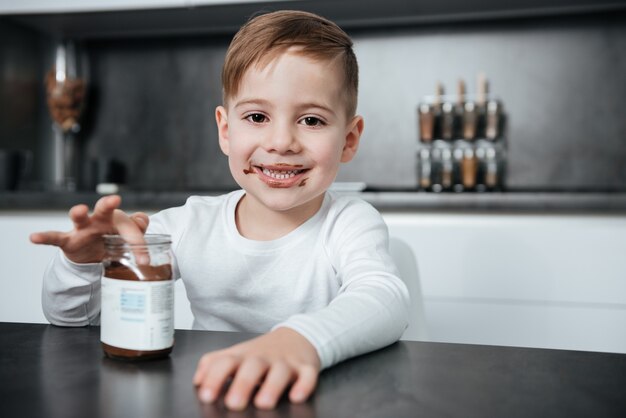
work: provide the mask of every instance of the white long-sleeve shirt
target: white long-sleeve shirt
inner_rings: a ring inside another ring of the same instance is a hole
[[[305,337],[316,348],[323,369],[347,358],[383,347],[398,340],[407,326],[409,299],[407,288],[399,277],[388,249],[388,230],[380,214],[369,204],[355,197],[342,196],[327,192],[320,210],[302,225],[279,239],[268,241],[254,241],[240,235],[235,224],[235,208],[245,192],[241,190],[217,197],[190,197],[184,206],[164,210],[151,217],[148,233],[163,233],[171,235],[173,252],[175,256],[174,275],[184,281],[194,319],[193,328],[207,330],[263,332],[282,326],[292,328]],[[80,326],[95,322],[99,316],[101,264],[74,264],[60,252],[46,270],[43,289],[43,310],[50,323],[67,326]]]

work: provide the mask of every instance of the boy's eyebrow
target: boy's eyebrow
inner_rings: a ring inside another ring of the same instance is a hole
[[[244,99],[242,100],[237,102],[234,106],[235,108],[241,106],[250,104],[255,105],[270,106],[271,104],[268,100],[262,99]]]
[[[333,109],[329,106],[324,105],[320,103],[313,102],[309,102],[307,103],[303,103],[298,105],[297,108],[300,109],[306,109],[315,108],[320,109],[327,112],[331,114],[335,113]]]
[[[270,107],[272,106],[271,102],[267,100],[258,98],[253,98],[249,99],[244,99],[236,102],[234,106],[235,108],[246,105],[256,105]],[[299,103],[296,108],[300,110],[300,109],[304,109],[317,108],[327,112],[331,114],[335,113],[331,107],[320,103],[314,102]]]

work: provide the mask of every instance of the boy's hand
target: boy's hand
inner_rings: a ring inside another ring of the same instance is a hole
[[[120,234],[128,243],[142,243],[144,234],[148,226],[149,218],[145,213],[138,213],[128,216],[118,208],[121,202],[121,197],[114,195],[101,197],[96,203],[93,214],[89,215],[87,206],[82,204],[72,207],[68,214],[74,225],[74,229],[69,232],[49,231],[30,234],[31,243],[53,245],[60,247],[68,259],[76,263],[93,263],[102,261],[104,255],[103,234]]]
[[[212,403],[216,400],[228,379],[232,377],[232,382],[225,396],[225,405],[232,410],[244,410],[254,395],[254,405],[261,409],[273,409],[282,395],[291,386],[289,393],[290,402],[303,403],[315,389],[320,368],[320,360],[314,347],[300,334],[290,328],[279,328],[269,333],[226,349],[205,354],[200,361],[193,379],[194,385],[198,386],[198,396],[202,402]],[[256,387],[259,391],[254,394]]]

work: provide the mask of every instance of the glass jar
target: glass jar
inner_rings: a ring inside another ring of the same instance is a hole
[[[137,245],[127,244],[120,235],[104,235],[105,248],[104,269],[101,285],[101,339],[103,350],[108,357],[131,360],[150,359],[166,357],[171,353],[174,343],[174,283],[172,271],[171,239],[169,235],[145,234],[145,244]]]

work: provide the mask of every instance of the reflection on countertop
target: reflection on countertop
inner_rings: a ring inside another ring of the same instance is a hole
[[[366,190],[359,192],[337,192],[358,196],[367,201],[381,211],[423,212],[430,211],[463,212],[555,212],[578,213],[611,213],[626,214],[626,192],[531,192],[471,193],[434,193],[410,191],[387,191],[379,190]],[[57,192],[31,191],[9,192],[3,191],[0,195],[0,211],[29,210],[37,211],[56,210],[67,210],[75,204],[83,203],[92,206],[101,195],[94,192]],[[183,205],[188,197],[193,195],[214,196],[229,192],[225,190],[205,191],[121,191],[122,207],[126,209],[156,210]]]

